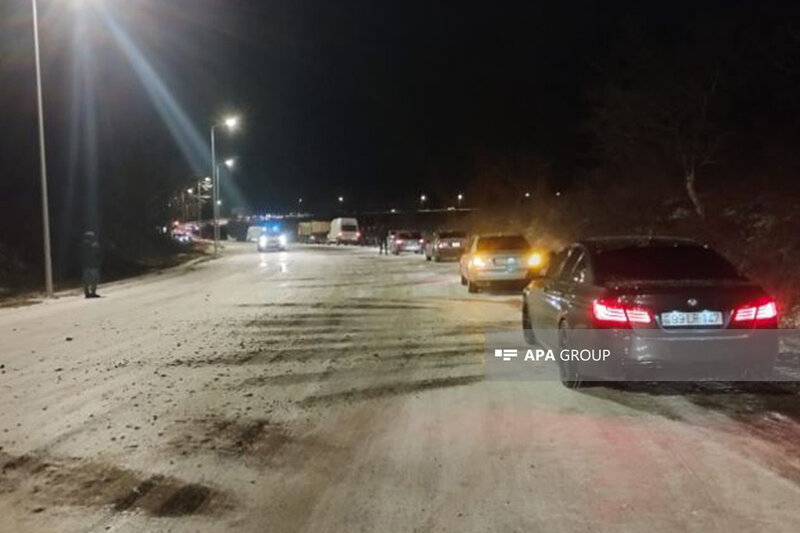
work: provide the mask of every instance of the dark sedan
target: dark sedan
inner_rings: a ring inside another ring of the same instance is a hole
[[[777,350],[774,336],[765,335],[778,326],[776,303],[762,288],[744,277],[722,256],[708,247],[691,240],[665,237],[618,237],[577,241],[555,256],[544,276],[533,280],[523,292],[522,320],[526,341],[560,351],[578,344],[594,347],[612,348],[621,356],[609,362],[558,361],[562,382],[569,387],[579,386],[585,379],[636,379],[642,376],[671,379],[762,379],[771,375]]]

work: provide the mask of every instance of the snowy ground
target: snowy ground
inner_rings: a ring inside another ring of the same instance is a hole
[[[800,531],[800,402],[797,393],[780,388],[719,386],[564,389],[559,383],[485,382],[482,377],[483,331],[519,327],[519,296],[468,294],[459,284],[455,264],[429,264],[419,257],[379,257],[374,250],[328,247],[296,248],[284,253],[257,254],[250,245],[228,245],[223,258],[101,288],[104,299],[88,300],[73,296],[0,313],[0,532],[173,531],[287,532],[516,531],[722,531]]]

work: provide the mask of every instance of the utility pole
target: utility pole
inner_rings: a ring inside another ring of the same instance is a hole
[[[38,26],[38,13],[36,0],[32,0],[32,12],[34,36],[35,62],[39,134],[40,167],[43,233],[43,241],[45,269],[45,287],[47,297],[51,299],[54,295],[50,233],[48,191],[45,140],[45,131],[43,105],[41,67]]]

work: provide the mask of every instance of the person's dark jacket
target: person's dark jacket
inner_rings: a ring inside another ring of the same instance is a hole
[[[102,261],[102,252],[99,243],[95,240],[84,239],[81,248],[81,260],[82,268],[87,269],[96,269],[100,268]]]

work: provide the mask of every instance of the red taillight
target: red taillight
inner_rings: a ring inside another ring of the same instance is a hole
[[[396,241],[395,241],[398,245],[402,245],[404,241],[401,239],[396,239]]]
[[[776,323],[777,315],[777,307],[774,299],[767,297],[737,308],[734,313],[733,318],[733,322],[739,324],[751,322],[760,323],[767,321],[771,323]]]
[[[595,324],[600,326],[617,327],[625,327],[634,324],[650,324],[652,321],[652,314],[648,309],[626,303],[608,299],[598,299],[593,301],[592,306],[592,314]]]

